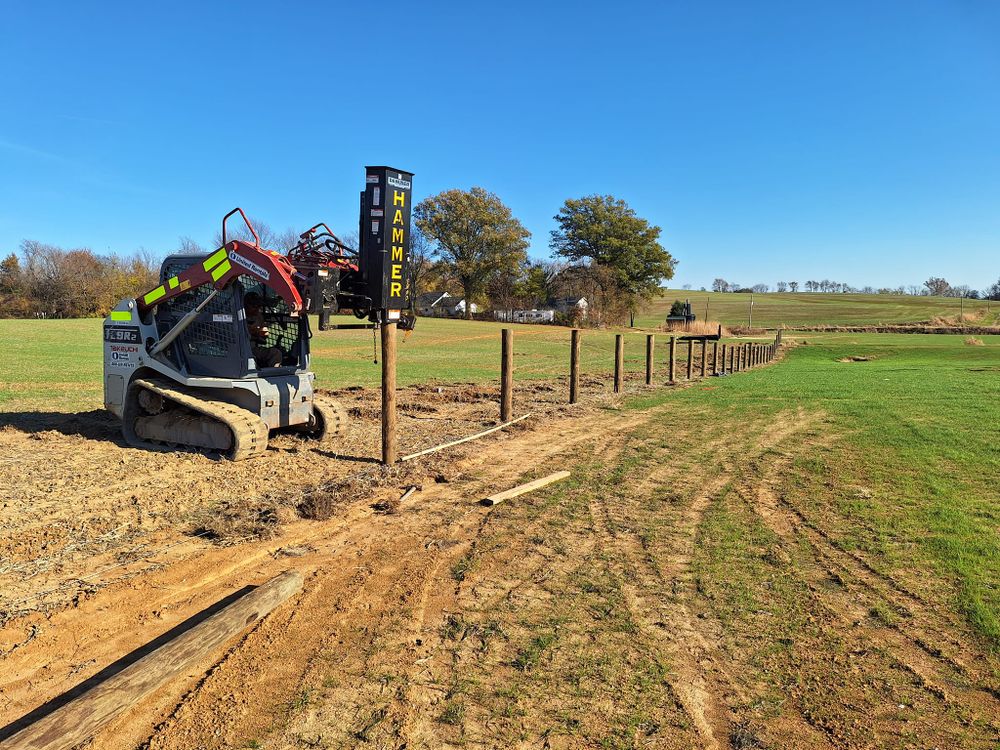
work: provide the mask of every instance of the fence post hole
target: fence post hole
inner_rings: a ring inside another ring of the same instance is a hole
[[[669,353],[668,360],[669,380],[670,384],[675,382],[676,368],[676,338],[672,335],[669,340]]]
[[[569,400],[569,404],[575,404],[578,399],[579,378],[580,370],[580,330],[574,328],[571,332],[571,346]]]
[[[397,454],[396,411],[396,322],[383,322],[381,329],[382,369],[382,408],[381,412],[382,430],[382,464],[389,465],[395,463]]]
[[[707,340],[703,338],[701,348],[701,377],[704,378],[707,373]]]
[[[615,359],[614,382],[614,392],[618,393],[622,390],[623,372],[624,338],[622,334],[616,334],[615,341]]]
[[[502,329],[501,374],[501,422],[508,422],[512,417],[513,360],[512,341],[512,329]]]
[[[646,385],[651,385],[652,383],[654,367],[654,360],[655,338],[654,334],[647,334],[646,347]]]

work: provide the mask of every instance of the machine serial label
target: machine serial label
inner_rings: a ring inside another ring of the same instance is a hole
[[[108,342],[136,344],[141,343],[141,335],[138,327],[105,327],[104,332],[104,339]]]
[[[260,278],[266,281],[269,280],[269,274],[267,270],[240,255],[234,251],[230,251],[229,258],[236,263],[247,269]]]

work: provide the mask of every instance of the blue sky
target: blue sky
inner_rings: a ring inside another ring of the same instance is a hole
[[[355,228],[364,164],[385,163],[415,172],[415,195],[480,185],[499,194],[533,234],[531,255],[545,258],[552,219],[565,197],[613,193],[663,229],[663,242],[680,262],[674,284],[709,285],[716,275],[747,284],[825,277],[858,285],[918,284],[933,273],[980,289],[1000,277],[1000,2],[767,2],[754,2],[680,2],[332,3],[8,3],[0,22],[0,252],[13,251],[24,237],[98,252],[171,251],[183,234],[208,243],[222,215],[236,204],[279,229],[325,221],[340,231]]]

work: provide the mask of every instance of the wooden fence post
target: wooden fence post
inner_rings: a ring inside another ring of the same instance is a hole
[[[722,343],[721,350],[721,373],[724,374],[727,372],[727,345]]]
[[[615,360],[614,383],[614,392],[618,393],[622,390],[623,374],[624,339],[622,334],[616,334],[615,341]]]
[[[580,370],[580,330],[574,328],[571,332],[570,382],[569,401],[570,404],[575,404],[578,399],[579,378]]]
[[[703,338],[701,349],[701,376],[702,378],[706,377],[707,371],[707,340]]]
[[[646,347],[646,385],[651,385],[653,377],[654,365],[655,334],[647,334]]]
[[[513,360],[512,329],[502,329],[501,376],[501,422],[508,422],[512,417]]]
[[[669,372],[669,383],[675,383],[676,367],[676,338],[672,335],[669,340],[668,370]]]
[[[687,379],[691,380],[693,376],[693,340],[689,339],[688,341],[687,362]]]
[[[719,343],[717,339],[713,344],[712,373],[714,375],[718,374],[719,370]]]
[[[389,465],[395,463],[397,454],[396,411],[396,332],[397,326],[395,322],[383,322],[381,330],[382,367],[382,405],[381,415],[382,429],[382,464]]]

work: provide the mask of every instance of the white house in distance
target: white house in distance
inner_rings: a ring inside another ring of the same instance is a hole
[[[466,303],[464,298],[453,296],[446,292],[439,291],[422,294],[417,297],[415,304],[417,315],[425,317],[465,317]],[[473,314],[479,310],[476,304],[472,302],[471,309]]]
[[[583,319],[587,318],[589,304],[585,297],[569,297],[559,298],[552,301],[552,307],[558,312],[562,314]]]

